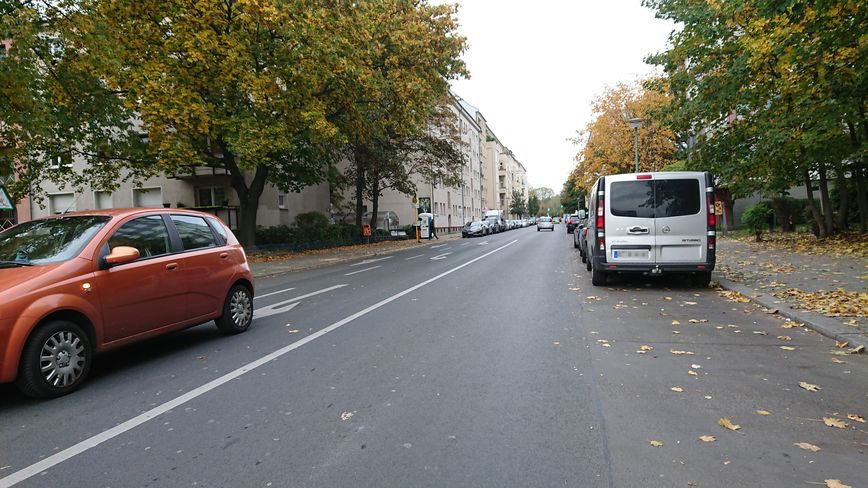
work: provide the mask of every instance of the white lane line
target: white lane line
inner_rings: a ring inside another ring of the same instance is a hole
[[[488,245],[489,243],[488,241],[484,241],[477,244],[479,246]]]
[[[382,265],[379,265],[375,266],[359,270],[353,272],[345,273],[344,277],[345,276],[348,276],[367,271],[382,267],[380,266]]]
[[[366,259],[360,262],[349,265],[351,266],[356,266],[368,264],[388,259],[390,259],[394,256],[385,256],[387,257],[376,258]]]
[[[0,488],[7,488],[26,480],[98,445],[122,434],[158,416],[182,405],[240,376],[282,356],[383,306],[509,246],[518,241],[514,240],[506,244],[407,289],[372,305],[306,337],[273,352],[173,399],[109,429],[45,458],[40,461],[0,479]]]
[[[288,288],[286,289],[277,291],[263,295],[257,296],[253,299],[257,299],[266,297],[282,293],[289,291],[295,290],[297,288]]]
[[[441,260],[446,258],[446,256],[452,254],[451,252],[447,252],[430,258],[432,260]]]
[[[439,245],[433,245],[429,247],[432,249],[434,249],[448,245],[446,244],[437,244]]]
[[[423,255],[415,255],[417,256],[413,256],[405,259],[406,260],[410,260],[420,257],[425,256]]]
[[[340,284],[293,298],[283,301],[264,307],[255,310],[253,318],[261,318],[285,312],[293,307],[286,308],[292,303],[308,297],[317,295],[348,286],[348,284]]]

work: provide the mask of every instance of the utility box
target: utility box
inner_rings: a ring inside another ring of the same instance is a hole
[[[419,219],[418,223],[420,228],[420,239],[430,239],[430,232],[429,221],[433,219],[433,214],[429,213],[419,213],[418,217]]]

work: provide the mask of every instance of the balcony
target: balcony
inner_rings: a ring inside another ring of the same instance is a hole
[[[229,174],[225,168],[221,168],[204,166],[184,166],[179,168],[178,172],[170,176],[170,178],[185,180],[193,180],[201,177],[220,176],[228,176]]]

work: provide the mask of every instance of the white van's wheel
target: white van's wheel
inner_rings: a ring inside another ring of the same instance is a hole
[[[695,286],[705,288],[709,286],[711,279],[711,272],[699,272],[692,276],[692,282]]]
[[[603,272],[599,270],[594,266],[591,271],[592,271],[592,284],[595,286],[606,286],[607,282],[607,273]]]

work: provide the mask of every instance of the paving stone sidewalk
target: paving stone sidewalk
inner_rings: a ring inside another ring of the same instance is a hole
[[[868,349],[868,308],[865,304],[868,296],[868,259],[857,256],[843,256],[828,254],[814,255],[768,247],[763,244],[723,238],[718,241],[717,263],[714,278],[724,288],[737,291],[769,309],[776,309],[781,314],[839,341],[848,341],[851,347],[865,344]],[[832,316],[838,310],[833,306],[829,307],[830,313],[825,314],[809,310],[811,304],[834,303],[836,297],[844,296],[857,297],[855,304],[851,299],[848,314],[836,317]]]

